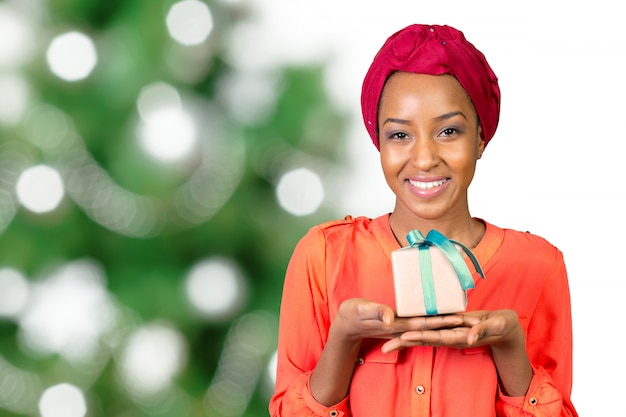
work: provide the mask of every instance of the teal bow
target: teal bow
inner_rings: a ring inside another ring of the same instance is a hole
[[[454,245],[459,245],[468,256],[472,262],[476,270],[483,279],[486,277],[477,259],[471,250],[460,242],[446,238],[445,236],[436,230],[431,230],[425,238],[419,230],[413,229],[407,235],[407,239],[411,247],[417,247],[419,250],[419,259],[426,314],[431,315],[438,314],[429,248],[434,245],[439,248],[450,262],[455,271],[463,290],[474,288],[474,282],[471,274],[461,255]]]

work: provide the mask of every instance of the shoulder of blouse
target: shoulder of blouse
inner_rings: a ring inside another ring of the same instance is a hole
[[[533,233],[529,231],[525,231],[509,228],[499,227],[487,222],[486,223],[490,229],[497,231],[499,230],[502,235],[503,242],[506,246],[513,245],[517,247],[530,249],[535,251],[551,253],[556,252],[560,252],[559,248],[557,247],[544,237]]]
[[[373,219],[363,216],[354,217],[350,215],[346,215],[343,219],[336,219],[327,221],[319,224],[313,227],[324,230],[332,228],[339,226],[354,224],[361,223],[361,224],[366,223],[370,223]]]

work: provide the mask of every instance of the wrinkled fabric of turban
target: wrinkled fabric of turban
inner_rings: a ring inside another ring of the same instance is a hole
[[[498,124],[500,112],[500,91],[497,78],[483,54],[467,41],[463,33],[449,26],[415,24],[406,27],[389,37],[375,57],[364,79],[361,98],[362,113],[366,128],[375,146],[379,149],[378,124],[378,107],[383,88],[390,75],[397,71],[436,75],[449,74],[455,77],[468,94],[477,112],[486,146],[495,133]]]

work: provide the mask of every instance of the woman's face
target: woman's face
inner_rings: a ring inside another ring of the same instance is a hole
[[[378,115],[381,162],[386,181],[396,196],[396,207],[393,213],[409,220],[416,218],[424,220],[443,220],[469,216],[467,192],[475,171],[476,162],[480,157],[484,148],[484,143],[474,107],[464,89],[454,77],[447,75],[441,76],[396,72],[387,82],[382,92]]]

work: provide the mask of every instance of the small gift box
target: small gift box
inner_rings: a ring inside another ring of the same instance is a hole
[[[481,277],[485,278],[483,270],[471,250],[459,242],[447,238],[437,230],[431,230],[425,238],[419,230],[411,230],[407,236],[409,246],[391,252],[396,301],[397,316],[407,317],[454,313],[464,311],[467,305],[467,290],[475,287],[472,275],[463,258],[462,252],[466,253]]]

